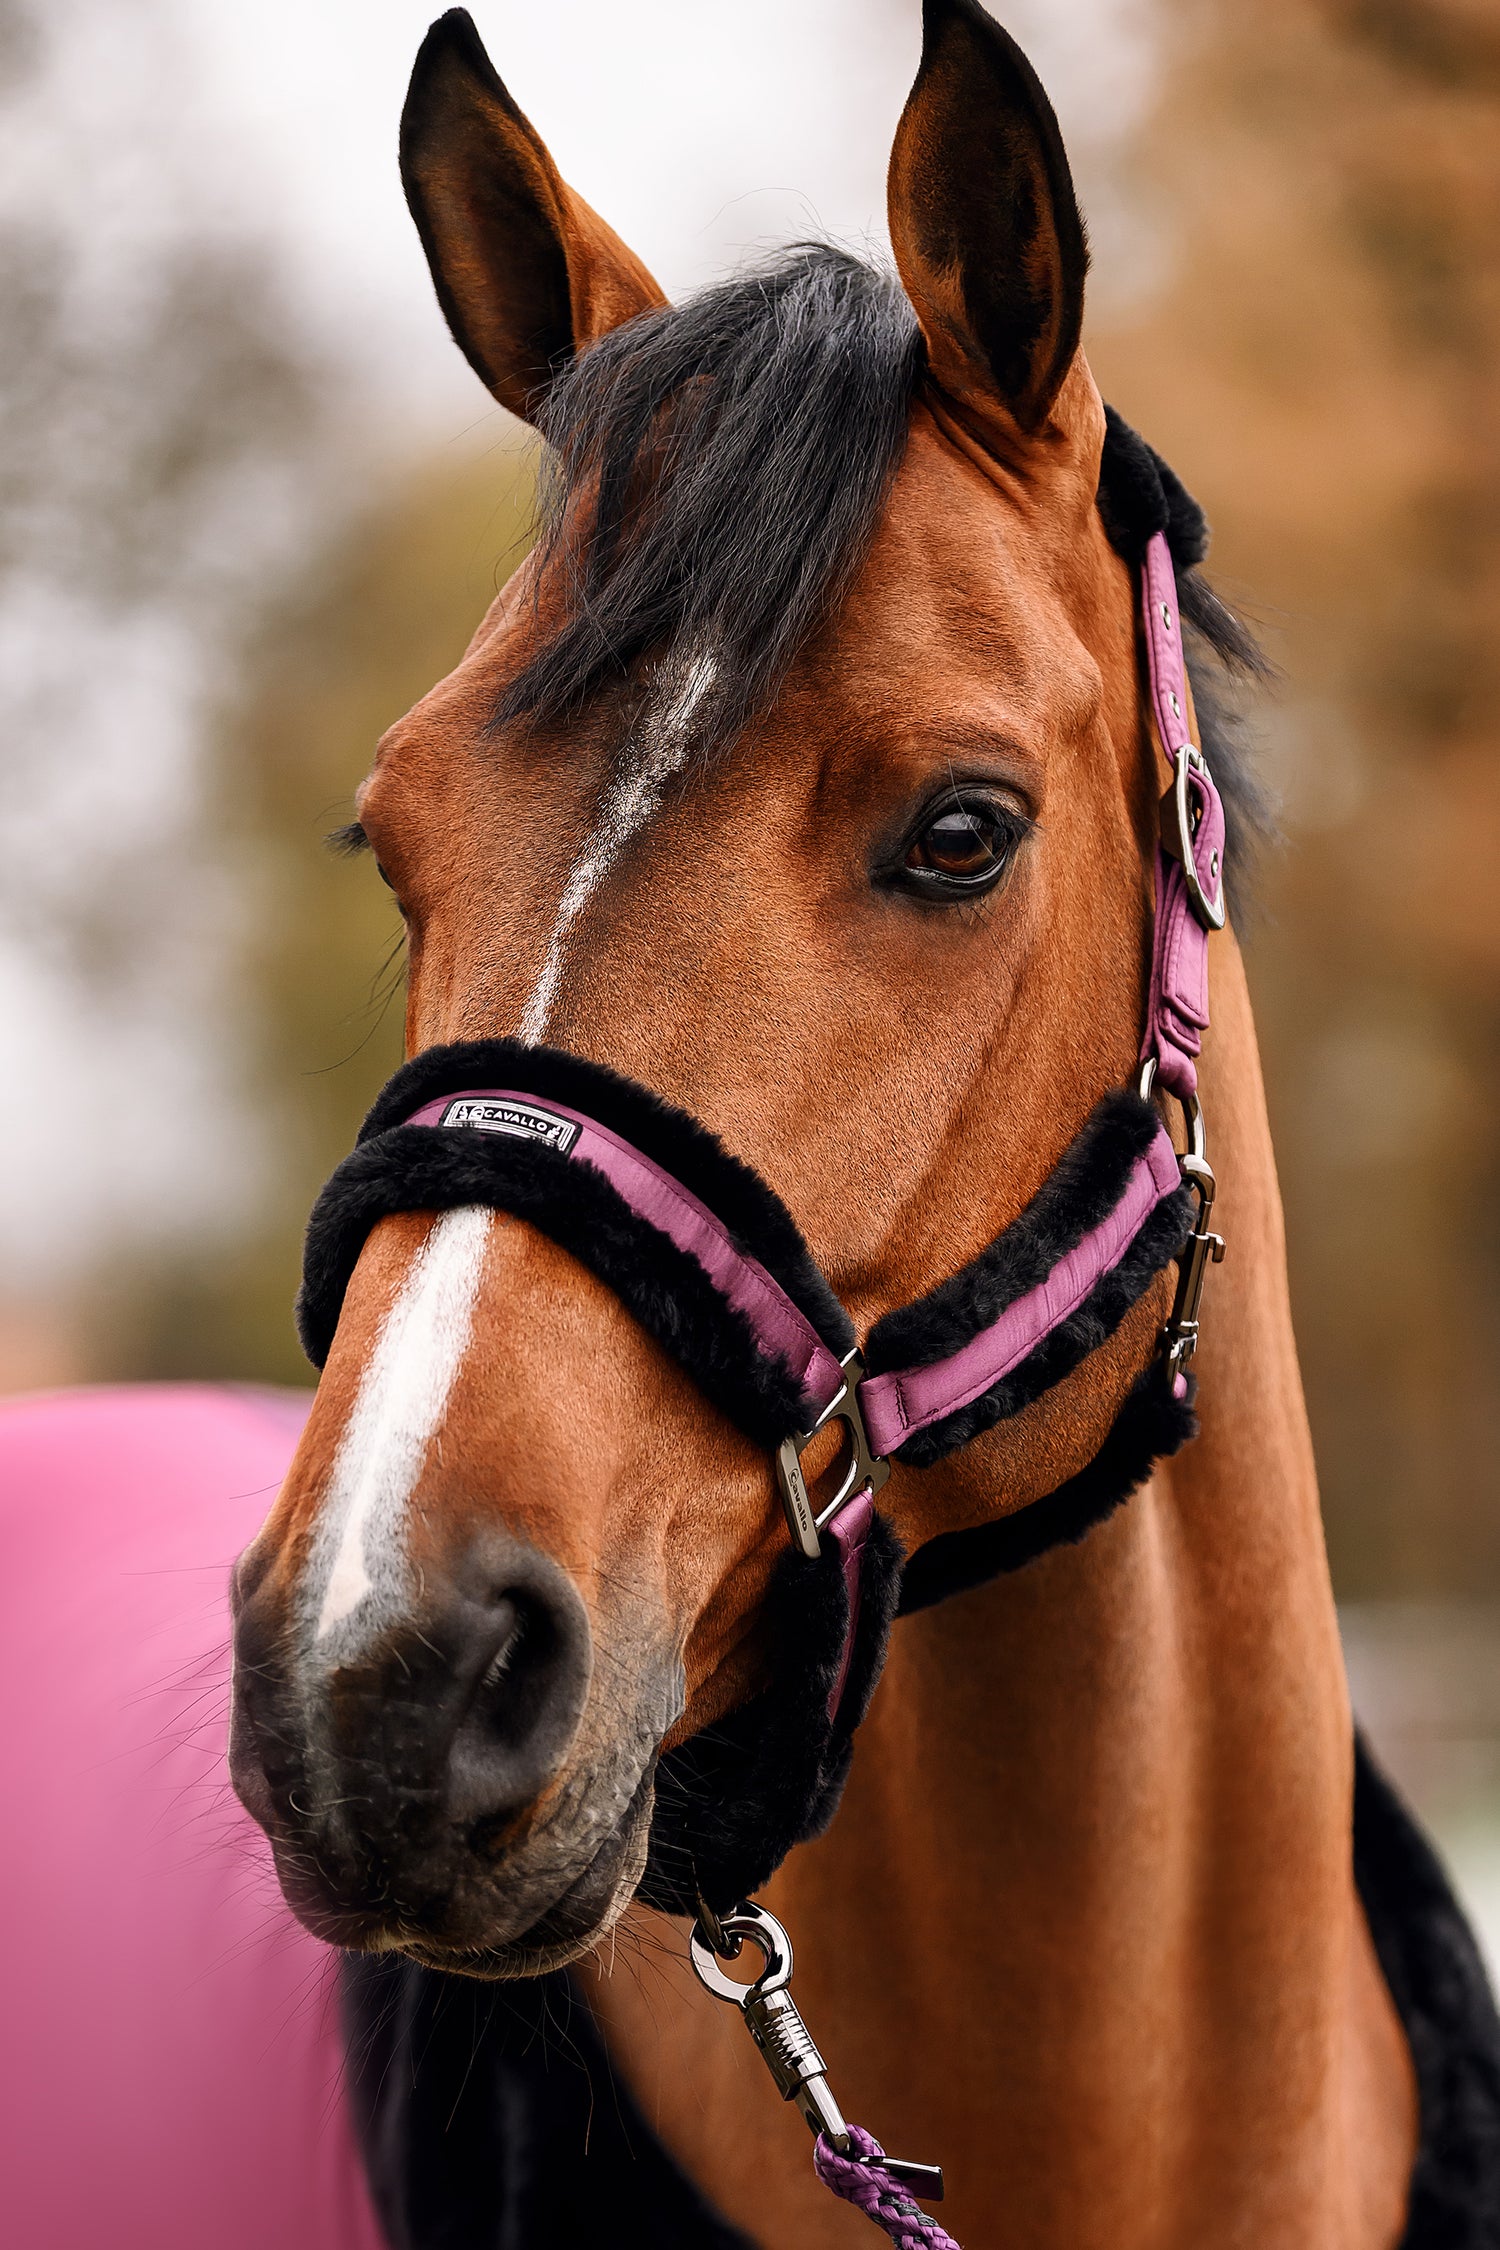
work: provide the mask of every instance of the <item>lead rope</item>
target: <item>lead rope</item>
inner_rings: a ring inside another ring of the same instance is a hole
[[[841,2156],[825,2134],[820,2134],[814,2148],[814,2167],[819,2179],[837,2195],[853,2204],[884,2231],[899,2250],[961,2250],[939,2221],[923,2214],[891,2170],[879,2144],[862,2128],[851,2125],[845,2130],[850,2153]]]
[[[882,2228],[899,2250],[959,2250],[959,2246],[938,2222],[922,2212],[912,2197],[941,2201],[945,2187],[940,2167],[891,2159],[869,2133],[846,2122],[827,2083],[825,2065],[788,1990],[793,1964],[792,1946],[783,1925],[762,1907],[746,1901],[720,1918],[700,1896],[689,1945],[692,1964],[701,1982],[715,1997],[737,2006],[784,2100],[794,2101],[815,2135],[814,2168],[820,2181]],[[725,1975],[719,1963],[738,1958],[747,1940],[759,1951],[764,1966],[753,1981],[742,1985]]]

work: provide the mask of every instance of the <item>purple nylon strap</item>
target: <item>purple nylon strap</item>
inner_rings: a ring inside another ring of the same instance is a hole
[[[748,1321],[762,1355],[782,1361],[802,1387],[811,1424],[844,1386],[841,1364],[796,1305],[758,1261],[740,1249],[717,1216],[666,1171],[611,1130],[565,1104],[506,1089],[468,1089],[426,1103],[405,1122],[413,1126],[464,1125],[525,1140],[545,1140],[572,1161],[590,1164],[604,1175],[631,1209],[699,1263],[720,1295]],[[545,1129],[547,1119],[561,1120],[565,1130],[554,1136]]]
[[[823,1534],[832,1541],[838,1553],[847,1599],[847,1608],[843,1642],[837,1671],[829,1692],[826,1709],[830,1724],[837,1718],[849,1677],[861,1607],[862,1565],[866,1545],[874,1517],[874,1501],[868,1483],[852,1494],[823,1526]]]
[[[1016,1301],[956,1353],[934,1365],[868,1376],[860,1386],[859,1397],[873,1452],[887,1457],[912,1434],[969,1405],[1015,1368],[1087,1298],[1099,1280],[1121,1260],[1158,1204],[1180,1187],[1177,1155],[1163,1126],[1132,1170],[1122,1197],[1103,1222],[1060,1259],[1043,1281]]]
[[[1217,787],[1191,740],[1190,703],[1173,566],[1164,534],[1156,533],[1148,543],[1142,574],[1142,603],[1151,711],[1159,741],[1174,778],[1164,804],[1163,839],[1156,853],[1156,912],[1146,1028],[1140,1059],[1155,1061],[1158,1083],[1182,1100],[1197,1092],[1196,1061],[1208,1022],[1208,936],[1223,920],[1225,817]],[[1195,887],[1205,906],[1201,914],[1193,900]],[[1190,862],[1195,882],[1190,886],[1184,862]]]

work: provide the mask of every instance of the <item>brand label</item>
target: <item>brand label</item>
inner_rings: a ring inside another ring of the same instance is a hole
[[[579,1137],[579,1124],[528,1102],[472,1095],[455,1098],[442,1113],[440,1125],[468,1127],[542,1143],[567,1156]]]

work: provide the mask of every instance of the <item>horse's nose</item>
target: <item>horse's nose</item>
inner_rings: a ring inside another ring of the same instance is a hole
[[[464,1842],[487,1853],[564,1767],[584,1712],[592,1671],[592,1638],[585,1605],[561,1566],[525,1541],[496,1530],[477,1537],[454,1557],[411,1562],[403,1591],[336,1626],[332,1644],[316,1635],[288,1662],[284,1600],[254,1554],[244,1558],[236,1580],[236,1692],[230,1763],[234,1783],[249,1811],[275,1835],[306,1841],[331,1893],[350,1906],[384,1891],[396,1870]]]
[[[530,1805],[562,1765],[582,1717],[592,1670],[592,1642],[586,1608],[566,1574],[550,1557],[502,1535],[476,1540],[453,1572],[447,1593],[437,1601],[422,1631],[446,1658],[450,1679],[432,1714],[439,1736],[429,1744],[435,1759],[446,1757],[446,1811],[456,1825],[498,1827]],[[445,1720],[451,1729],[446,1746],[440,1738]]]

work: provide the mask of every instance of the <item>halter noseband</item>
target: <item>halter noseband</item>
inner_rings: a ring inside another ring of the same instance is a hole
[[[1107,1338],[1167,1263],[1179,1259],[1179,1284],[1156,1367],[1140,1380],[1097,1462],[1035,1511],[1064,1504],[1062,1536],[1078,1536],[1191,1432],[1189,1377],[1204,1271],[1223,1245],[1207,1226],[1215,1185],[1206,1157],[1195,1064],[1208,1021],[1207,938],[1224,923],[1224,809],[1193,732],[1174,574],[1167,538],[1159,530],[1147,541],[1140,582],[1151,717],[1172,777],[1162,803],[1151,976],[1138,1082],[1104,1096],[1025,1211],[960,1273],[875,1324],[860,1352],[849,1320],[775,1192],[692,1118],[620,1075],[557,1050],[506,1040],[429,1049],[399,1070],[376,1101],[352,1153],[327,1182],[310,1219],[299,1321],[309,1357],[322,1365],[362,1243],[379,1219],[398,1211],[490,1204],[531,1222],[595,1272],[722,1411],[772,1454],[793,1543],[771,1593],[773,1684],[754,1704],[661,1759],[644,1899],[664,1907],[727,1906],[755,1890],[789,1849],[831,1818],[902,1588],[903,1554],[873,1503],[895,1460],[926,1468],[1043,1395]],[[837,1491],[816,1510],[800,1465],[811,1440],[835,1420],[845,1426],[848,1453]],[[1180,1159],[1151,1096],[1164,1090],[1183,1105],[1189,1146]],[[951,1582],[974,1583],[1009,1564],[1002,1558]],[[933,1541],[981,1541],[994,1526]],[[906,1568],[920,1583],[926,1548]],[[1077,1487],[1077,1528],[1065,1504]]]

